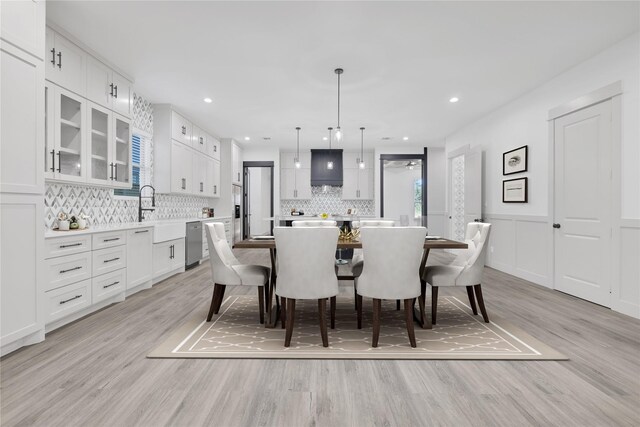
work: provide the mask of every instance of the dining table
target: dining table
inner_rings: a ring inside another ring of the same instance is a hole
[[[234,249],[268,249],[270,253],[271,271],[268,300],[266,309],[268,319],[265,323],[266,328],[274,328],[279,317],[280,308],[278,299],[276,296],[276,304],[273,308],[272,302],[277,280],[276,262],[277,256],[277,246],[274,238],[265,238],[265,236],[259,236],[255,238],[250,238],[237,242],[233,246]],[[431,249],[468,249],[467,243],[443,238],[431,238],[428,236],[425,240],[423,247],[423,253],[419,269],[420,278],[422,278],[426,265],[427,259]],[[426,313],[426,303],[420,312],[416,313],[414,308],[414,317],[416,321],[422,328],[431,329],[432,327],[431,315]],[[357,240],[343,240],[339,239],[337,245],[337,249],[362,249],[362,243]],[[355,278],[351,275],[344,275],[338,274],[338,280],[354,280]],[[425,304],[423,300],[421,304]]]

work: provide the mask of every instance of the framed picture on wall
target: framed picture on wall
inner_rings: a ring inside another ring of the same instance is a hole
[[[508,175],[522,172],[526,172],[528,169],[528,146],[526,145],[504,153],[503,156],[503,175]]]
[[[502,199],[503,203],[528,203],[528,178],[524,177],[525,178],[520,178],[505,180],[503,182]]]

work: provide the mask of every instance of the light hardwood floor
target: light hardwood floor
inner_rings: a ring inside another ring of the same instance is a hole
[[[571,361],[406,361],[145,359],[146,354],[185,320],[196,307],[209,304],[212,290],[208,265],[202,265],[47,335],[45,342],[18,351],[1,359],[1,426],[25,425],[58,426],[202,426],[399,426],[422,425],[455,426],[519,426],[523,425],[588,426],[640,425],[640,322],[589,303],[486,268],[483,289],[489,315],[499,315],[567,355]],[[243,262],[269,263],[266,250],[235,251]],[[464,300],[466,292],[462,289],[448,291]],[[230,287],[227,295],[250,292],[242,289]],[[432,260],[443,256],[432,250]]]

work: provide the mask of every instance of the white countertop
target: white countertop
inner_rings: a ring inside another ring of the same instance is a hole
[[[122,230],[145,228],[149,228],[158,225],[174,224],[179,223],[185,224],[189,222],[217,220],[230,219],[230,216],[226,216],[222,217],[194,218],[188,218],[133,222],[104,225],[92,226],[82,230],[76,230],[62,231],[50,229],[45,231],[45,238],[64,237],[85,234],[89,234]]]

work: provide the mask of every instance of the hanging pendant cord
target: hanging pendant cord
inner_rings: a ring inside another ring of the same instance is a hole
[[[337,110],[338,114],[338,119],[337,128],[340,129],[340,80],[341,74],[338,74],[338,94],[337,98],[338,102]]]

